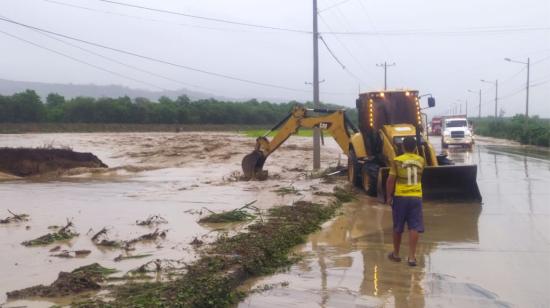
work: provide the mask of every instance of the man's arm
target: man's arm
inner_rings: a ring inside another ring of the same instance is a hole
[[[387,179],[386,186],[386,202],[387,204],[391,204],[391,201],[393,197],[395,187],[396,177],[395,175],[390,174]]]

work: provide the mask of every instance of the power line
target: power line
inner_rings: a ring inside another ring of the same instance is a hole
[[[344,0],[342,1],[341,1],[330,6],[320,10],[317,12],[320,13],[326,11],[339,6],[346,3],[350,1],[351,0]]]
[[[136,8],[155,12],[168,14],[203,20],[215,22],[249,27],[265,29],[283,31],[297,33],[308,34],[312,34],[312,32],[303,30],[296,29],[271,26],[254,24],[236,21],[209,17],[190,14],[168,10],[148,7],[132,4],[115,1],[107,0],[95,0],[98,1],[122,6]]]
[[[88,41],[52,31],[47,30],[22,23],[13,20],[0,17],[0,20],[27,28],[36,30],[75,41],[101,48],[125,54],[155,62],[187,70],[201,73],[221,78],[252,84],[267,87],[299,92],[310,92],[306,90],[293,88],[267,83],[250,80],[229,75],[209,71],[184,65],[179,64],[165,60],[160,59],[117,48],[111,47],[101,44]]]
[[[330,48],[322,36],[319,36],[320,41],[321,40],[331,56],[332,56],[335,61],[340,65],[343,70],[347,72],[350,76],[357,80],[360,84],[361,81],[360,78],[359,78],[346,68],[346,67],[339,59]]]
[[[546,57],[540,59],[532,63],[531,65],[535,65],[545,61],[549,59],[550,59],[550,56],[546,56]]]
[[[356,58],[350,50],[336,35],[335,38],[339,44],[343,47],[346,52],[350,55],[363,71],[364,72],[368,74],[367,70],[363,67],[362,63]],[[319,16],[321,20],[329,30],[331,30],[330,26],[322,16],[323,15],[319,15]]]
[[[157,19],[139,16],[108,11],[69,3],[53,0],[42,0],[42,1],[54,4],[83,10],[105,14],[124,17],[129,18],[148,21],[180,26],[185,27],[204,29],[209,30],[229,32],[253,32],[242,29],[234,29],[214,27],[198,25],[177,23],[164,20]]]
[[[366,7],[363,3],[362,0],[357,0],[357,2],[359,2],[361,8],[367,18],[367,20],[370,25],[374,31],[378,33],[378,32],[377,28],[373,22],[371,17]],[[381,44],[384,48],[391,58],[395,58],[385,42],[380,35],[376,35]]]
[[[80,63],[97,69],[123,78],[130,80],[156,88],[163,90],[168,90],[164,88],[132,77],[130,77],[113,71],[82,60],[50,48],[41,45],[6,32],[0,30],[0,33],[15,39],[26,43],[42,49],[46,50],[74,61]]]
[[[425,35],[459,35],[482,34],[491,34],[514,33],[527,32],[550,31],[550,27],[524,27],[522,28],[507,28],[497,29],[477,28],[473,28],[453,30],[404,30],[382,31],[348,31],[324,32],[321,34],[341,35],[354,36],[367,35],[402,36]]]
[[[152,76],[167,80],[176,83],[180,85],[188,86],[196,88],[211,91],[215,90],[184,82],[162,75],[156,73],[148,70],[142,69],[133,65],[129,64],[123,62],[104,55],[74,44],[68,42],[45,33],[35,30],[36,32],[53,40],[60,42],[64,44],[83,51],[101,58],[109,61],[132,69],[141,72],[148,74]]]
[[[546,84],[550,82],[550,79],[541,79],[543,80],[539,80],[532,84],[530,84],[530,87],[536,87]]]

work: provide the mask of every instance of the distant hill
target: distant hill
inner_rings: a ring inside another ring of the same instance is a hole
[[[82,96],[98,98],[101,97],[117,97],[128,96],[132,98],[141,97],[147,98],[151,100],[157,100],[162,96],[166,96],[174,99],[181,95],[186,95],[192,100],[212,98],[221,99],[227,99],[227,98],[185,89],[170,91],[151,91],[140,89],[135,89],[117,85],[97,85],[91,84],[87,85],[77,84],[63,84],[6,80],[0,78],[0,95],[11,95],[17,92],[21,92],[29,89],[34,90],[44,99],[50,93],[57,93],[68,98]]]

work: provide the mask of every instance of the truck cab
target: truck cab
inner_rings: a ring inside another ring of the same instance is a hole
[[[450,116],[443,119],[442,134],[441,144],[444,149],[449,147],[449,145],[456,145],[464,147],[472,148],[474,143],[474,137],[468,121],[466,116]]]
[[[441,117],[433,117],[430,124],[430,134],[433,135],[437,136],[441,135],[442,119]]]

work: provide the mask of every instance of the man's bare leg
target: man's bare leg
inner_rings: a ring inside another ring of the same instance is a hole
[[[393,233],[393,243],[394,249],[393,253],[395,257],[397,257],[399,256],[401,241],[402,237],[402,233],[394,232]]]
[[[412,261],[416,260],[416,249],[419,238],[419,234],[418,231],[414,230],[409,230],[409,250],[408,259]]]

